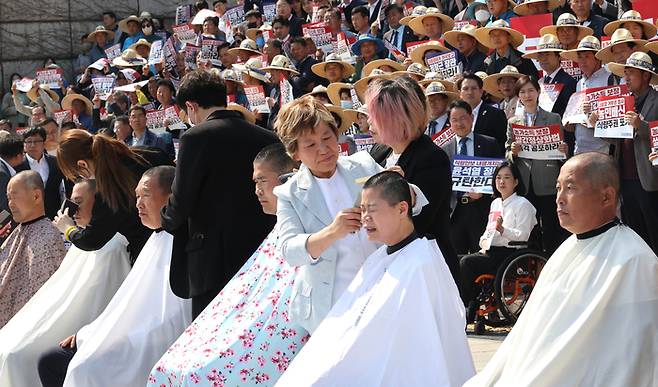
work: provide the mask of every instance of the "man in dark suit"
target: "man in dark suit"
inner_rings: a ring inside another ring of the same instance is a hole
[[[363,6],[367,3],[362,0],[352,0],[346,6],[344,1],[340,3],[337,7],[343,10],[344,18],[350,30],[354,30],[353,29],[351,18],[352,11],[356,8],[362,6]]]
[[[44,182],[44,199],[45,213],[48,218],[54,219],[61,205],[64,187],[64,177],[58,166],[56,157],[45,153],[46,130],[42,127],[34,127],[25,132],[23,135],[26,156],[21,166],[22,170],[33,170],[38,172]]]
[[[297,37],[303,35],[302,26],[305,23],[302,19],[296,16],[292,12],[292,0],[278,0],[276,3],[276,16],[281,16],[289,21],[289,32],[292,37]]]
[[[11,177],[22,170],[22,164],[24,160],[24,155],[23,140],[21,136],[7,132],[0,132],[0,210],[5,210],[9,212],[7,193],[7,186]]]
[[[296,63],[297,70],[299,75],[290,77],[290,82],[293,87],[293,94],[296,99],[307,93],[312,91],[313,88],[318,85],[328,86],[327,80],[315,74],[312,70],[312,65],[319,63],[319,61],[308,54],[307,43],[306,39],[302,37],[298,37],[293,39],[291,43],[291,54],[292,58]]]
[[[367,7],[369,12],[369,16],[368,21],[370,26],[371,25],[378,21],[379,15],[381,9],[382,1],[380,0],[368,0],[368,2]]]
[[[593,12],[592,8],[593,0],[569,0],[569,2],[571,9],[581,25],[586,26],[592,29],[596,38],[600,40],[604,34],[603,30],[604,26],[610,21],[608,19]]]
[[[507,124],[507,117],[503,111],[490,105],[486,104],[481,100],[484,92],[483,85],[483,80],[475,74],[464,74],[463,78],[457,82],[457,86],[460,92],[460,98],[469,104],[474,115],[474,124],[473,133],[494,137],[498,144],[500,153],[503,153],[506,140]]]
[[[178,89],[177,102],[195,125],[182,136],[172,195],[162,214],[162,228],[175,235],[170,274],[171,290],[179,296],[192,299],[193,316],[197,316],[218,293],[259,245],[275,223],[275,218],[262,213],[258,200],[253,194],[252,170],[254,157],[263,147],[279,141],[274,133],[246,122],[238,112],[226,110],[226,87],[221,77],[215,73],[200,70],[187,73]]]
[[[146,111],[141,105],[133,105],[129,111],[129,122],[133,131],[131,140],[129,146],[144,146],[158,148],[167,153],[170,157],[174,158],[175,153],[173,141],[168,133],[164,133],[161,135],[154,133],[146,127]]]
[[[486,226],[491,198],[479,193],[467,193],[453,192],[451,223],[452,240],[457,254],[463,254],[474,253],[480,250],[479,240]],[[473,133],[472,128],[473,122],[471,106],[467,102],[459,100],[451,104],[449,110],[449,120],[452,128],[455,133],[455,138],[442,146],[452,163],[456,155],[496,158],[502,158],[504,154],[499,147],[495,139],[489,136]]]
[[[404,13],[402,7],[396,4],[392,4],[387,6],[384,11],[387,22],[387,32],[382,29],[383,35],[383,40],[389,42],[400,51],[406,54],[406,47],[407,43],[414,42],[418,39],[411,28],[400,24],[400,20]]]

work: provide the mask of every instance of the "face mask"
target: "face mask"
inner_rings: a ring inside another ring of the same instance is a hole
[[[483,23],[487,21],[490,17],[490,13],[486,10],[482,10],[482,9],[475,12],[475,17],[478,22]]]
[[[260,36],[256,38],[256,43],[258,47],[263,48],[265,44],[264,38],[261,36]]]
[[[151,26],[146,26],[142,28],[143,33],[146,35],[151,35],[153,31],[153,27]]]
[[[342,100],[340,102],[341,108],[346,109],[351,109],[353,108],[353,104],[352,101]]]

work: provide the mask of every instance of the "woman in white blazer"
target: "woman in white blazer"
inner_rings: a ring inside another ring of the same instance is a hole
[[[369,177],[383,169],[365,151],[349,156],[339,156],[338,137],[339,133],[332,115],[325,106],[308,96],[292,101],[280,111],[275,128],[287,151],[294,159],[302,162],[300,169],[286,184],[275,188],[274,192],[278,198],[277,219],[281,232],[277,247],[290,265],[299,267],[298,275],[295,280],[289,312],[290,318],[312,333],[329,311],[334,303],[346,289],[366,258],[377,249],[377,245],[369,241],[361,227],[360,196],[361,187],[358,180]],[[421,191],[412,185],[416,197],[415,214],[427,201]]]

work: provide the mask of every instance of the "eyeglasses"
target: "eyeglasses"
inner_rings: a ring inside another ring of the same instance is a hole
[[[44,140],[31,140],[27,141],[24,141],[24,144],[30,146],[34,146],[36,145],[44,142]]]

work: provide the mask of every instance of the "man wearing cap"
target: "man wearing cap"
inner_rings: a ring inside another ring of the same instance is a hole
[[[531,60],[523,58],[521,52],[516,49],[523,43],[524,37],[521,33],[511,28],[507,22],[503,20],[498,20],[485,27],[476,30],[475,35],[479,42],[495,51],[485,59],[486,72],[490,75],[500,72],[506,65],[511,65],[517,68],[520,73],[537,78],[537,70],[534,64]]]
[[[351,47],[352,52],[359,57],[356,63],[354,75],[350,78],[350,82],[353,83],[357,81],[363,77],[362,71],[365,65],[375,60],[379,59],[380,55],[386,51],[383,41],[370,35],[360,35],[356,42]]]
[[[293,87],[293,93],[296,99],[309,92],[317,85],[322,85],[326,86],[329,83],[324,79],[314,74],[312,70],[312,66],[320,62],[308,54],[306,41],[303,37],[293,38],[291,45],[291,59],[295,61],[299,75],[290,77],[290,82]]]
[[[467,72],[474,73],[478,71],[484,71],[486,68],[484,64],[488,48],[478,42],[475,36],[476,27],[470,24],[464,25],[460,30],[455,30],[447,31],[444,35],[445,40],[450,46],[455,47],[458,51],[458,60],[462,67],[462,72]]]
[[[354,67],[350,64],[341,60],[340,56],[334,53],[326,55],[325,61],[314,64],[311,68],[314,74],[327,80],[327,84],[342,82],[354,73]]]
[[[630,31],[624,28],[619,28],[614,31],[611,38],[610,43],[607,47],[601,49],[596,55],[597,59],[601,60],[603,64],[607,64],[613,62],[624,64],[631,54],[642,50],[647,42],[645,39],[634,39]],[[621,83],[621,77],[619,77],[615,74],[612,75],[617,77],[617,83]]]
[[[136,42],[140,39],[145,37],[140,27],[140,20],[136,15],[132,15],[124,19],[119,22],[119,27],[127,36],[124,41],[122,47],[122,51],[127,49]]]
[[[593,35],[594,31],[589,27],[581,25],[576,17],[569,13],[564,13],[559,16],[555,25],[542,27],[540,30],[540,35],[551,34],[556,35],[563,50],[569,50],[576,49],[580,40],[581,40],[586,36]]]
[[[599,40],[603,34],[603,28],[609,21],[607,18],[593,13],[592,8],[593,0],[569,0],[569,4],[579,23],[584,26],[591,28],[593,31],[593,35]]]
[[[384,9],[386,19],[388,23],[389,30],[383,34],[383,40],[388,42],[402,52],[406,53],[407,43],[417,41],[417,38],[412,29],[407,26],[400,24],[400,20],[403,15],[403,8],[396,4],[391,4]]]
[[[433,138],[434,136],[450,126],[447,108],[450,102],[451,102],[459,98],[457,93],[447,91],[444,85],[439,82],[431,82],[425,89],[425,94],[427,98],[430,117],[427,129],[425,133],[429,136]]]

